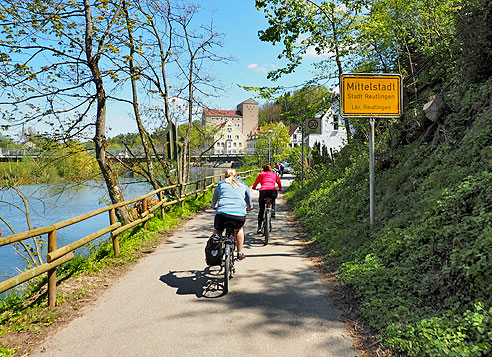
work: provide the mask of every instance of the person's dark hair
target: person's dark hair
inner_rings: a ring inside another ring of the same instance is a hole
[[[270,164],[266,163],[263,165],[263,171],[271,171],[271,167]]]

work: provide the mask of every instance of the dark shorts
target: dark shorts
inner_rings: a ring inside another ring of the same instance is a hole
[[[214,220],[214,227],[218,232],[222,233],[225,228],[226,221],[227,222],[231,222],[232,226],[233,224],[234,229],[238,229],[242,228],[244,224],[246,219],[245,215],[240,216],[236,215],[232,215],[224,213],[220,213],[222,214],[216,214]]]
[[[266,201],[264,199],[268,197],[272,199],[272,208],[275,208],[275,198],[276,200],[278,194],[276,190],[260,190],[259,197],[259,205],[258,220],[260,223],[262,222],[265,209]]]

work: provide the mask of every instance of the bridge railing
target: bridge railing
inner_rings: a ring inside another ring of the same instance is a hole
[[[47,234],[48,238],[48,246],[46,260],[47,262],[0,283],[0,293],[10,289],[47,272],[48,276],[48,306],[53,307],[56,303],[56,268],[74,258],[73,251],[89,243],[105,234],[110,233],[113,245],[114,256],[119,256],[120,252],[118,235],[123,232],[135,226],[143,223],[145,229],[147,229],[146,222],[155,215],[151,212],[161,209],[162,218],[165,219],[165,208],[183,201],[191,195],[197,196],[215,186],[217,182],[223,179],[225,175],[214,175],[192,182],[179,185],[172,185],[160,188],[139,197],[98,209],[70,219],[55,223],[51,225],[22,232],[0,238],[0,246],[6,245]],[[56,236],[58,230],[83,221],[106,212],[109,214],[109,225],[89,235],[62,247],[57,247]],[[116,220],[116,209],[123,206],[133,205],[139,206],[140,210],[137,218],[125,224]],[[164,192],[177,189],[179,193],[178,198],[170,201],[164,196]],[[238,173],[240,177],[246,178],[256,174],[258,170],[250,170]],[[156,195],[155,204],[149,207],[149,197]]]

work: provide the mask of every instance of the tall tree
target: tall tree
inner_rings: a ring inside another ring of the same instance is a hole
[[[204,71],[212,61],[227,61],[228,59],[217,54],[216,47],[221,46],[222,35],[214,31],[212,22],[208,25],[196,24],[195,17],[199,10],[198,5],[181,1],[173,1],[137,0],[130,4],[127,0],[125,13],[127,33],[126,42],[130,48],[130,54],[124,57],[124,66],[128,68],[128,77],[131,84],[133,96],[131,102],[144,149],[147,157],[147,169],[138,170],[146,179],[154,185],[159,181],[150,168],[152,164],[151,157],[159,161],[169,183],[182,183],[187,181],[190,164],[190,146],[193,132],[191,124],[197,113],[197,109],[200,102],[195,93],[206,96],[220,91],[220,85],[214,83],[214,79]],[[177,103],[186,102],[186,119],[188,131],[180,136],[184,141],[180,143],[179,160],[167,159],[158,152],[154,136],[149,134],[143,123],[141,116],[146,113],[148,119],[154,120],[157,113],[163,113],[159,118],[158,130],[161,134],[172,124],[179,125],[178,121],[183,119],[181,108]],[[145,90],[148,110],[141,111],[137,91],[137,85]],[[171,92],[169,69],[177,69],[178,75],[174,77],[174,84]],[[152,109],[151,103],[162,100],[165,106],[157,110]],[[205,130],[198,130],[204,142],[210,134]],[[213,92],[203,90],[205,86]]]
[[[181,182],[186,182],[189,174],[190,160],[190,145],[193,119],[198,113],[198,106],[200,102],[197,97],[196,93],[203,96],[208,96],[223,91],[220,87],[220,83],[216,82],[211,73],[207,71],[207,67],[210,63],[217,62],[227,62],[231,60],[231,57],[223,56],[216,50],[223,46],[223,34],[216,32],[212,16],[209,24],[202,24],[198,27],[194,26],[196,16],[199,10],[198,6],[194,4],[185,4],[175,18],[178,29],[176,33],[178,41],[176,49],[178,53],[179,58],[177,63],[180,69],[180,75],[184,85],[182,88],[182,96],[186,98],[187,106],[187,115],[188,129],[181,148],[180,157],[180,165],[181,169],[179,170]]]
[[[49,0],[41,2],[26,2],[15,0],[4,0],[0,6],[1,23],[0,60],[2,65],[0,71],[0,82],[3,92],[0,108],[2,117],[9,125],[23,125],[27,123],[42,123],[53,128],[52,135],[63,140],[83,134],[89,126],[95,130],[94,139],[97,160],[106,184],[111,201],[115,203],[122,201],[123,197],[106,152],[106,113],[107,103],[106,82],[115,80],[115,71],[108,68],[104,68],[102,58],[111,56],[116,50],[112,42],[116,24],[121,13],[121,2],[102,2],[92,3],[88,0],[62,2]],[[119,219],[128,220],[128,214],[123,206],[117,212]]]
[[[265,30],[259,31],[259,38],[263,41],[271,42],[272,44],[283,43],[283,49],[278,57],[287,59],[286,67],[277,69],[269,73],[268,77],[275,80],[286,74],[292,73],[302,62],[303,57],[309,49],[313,48],[318,55],[329,54],[331,61],[335,62],[335,71],[324,72],[323,78],[338,79],[344,71],[343,63],[348,60],[348,55],[354,51],[355,38],[354,33],[357,22],[360,2],[346,3],[334,0],[318,2],[310,0],[256,0],[256,7],[264,11],[270,26]],[[350,122],[346,119],[347,138],[350,142]]]
[[[143,124],[139,107],[138,92],[138,85],[137,81],[140,76],[139,69],[135,64],[134,58],[137,51],[133,31],[136,25],[136,21],[130,17],[129,8],[126,0],[123,0],[123,8],[128,38],[128,46],[129,54],[127,58],[130,80],[132,91],[132,98],[131,102],[135,119],[137,123],[137,127],[139,132],[146,160],[147,168],[146,170],[142,170],[144,176],[154,189],[157,189],[161,186],[156,177],[149,141],[151,138]]]
[[[279,123],[269,123],[261,128],[256,144],[256,156],[262,158],[263,162],[267,162],[269,154],[271,160],[270,164],[273,164],[282,160],[288,156],[289,143],[290,139],[289,132],[289,127]]]

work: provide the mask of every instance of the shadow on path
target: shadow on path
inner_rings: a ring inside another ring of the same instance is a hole
[[[176,295],[189,295],[193,294],[199,298],[216,298],[224,295],[223,276],[221,268],[217,266],[207,267],[203,270],[172,271],[160,277],[160,281],[165,282],[169,287],[177,288]]]

